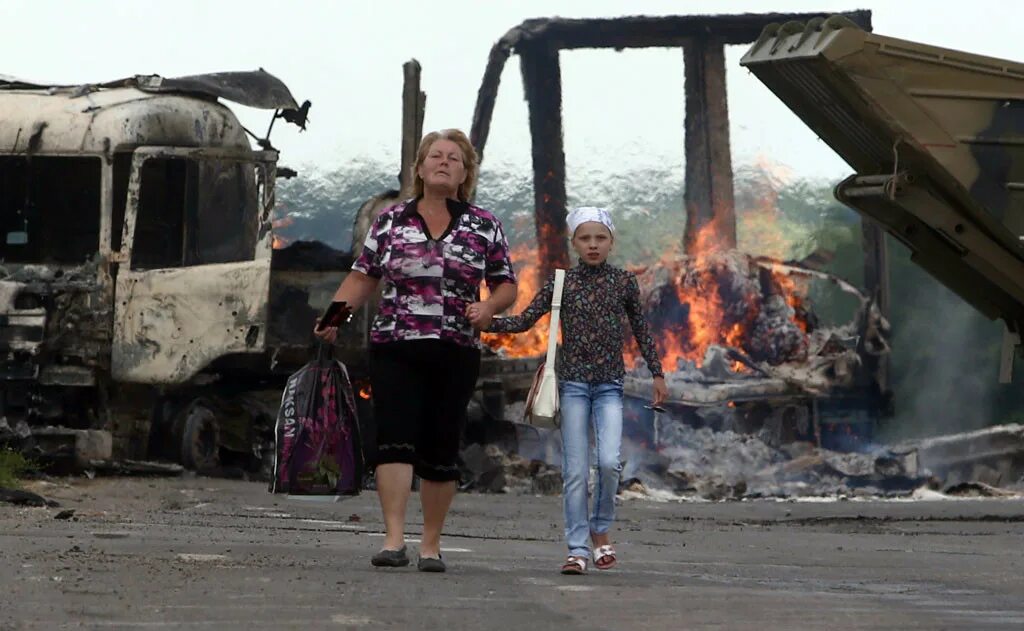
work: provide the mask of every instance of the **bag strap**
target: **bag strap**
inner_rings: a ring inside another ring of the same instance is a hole
[[[556,269],[555,274],[554,287],[551,306],[551,315],[548,334],[548,345],[544,371],[544,375],[554,375],[555,369],[555,358],[560,318],[560,311],[565,275],[565,269]]]
[[[315,342],[313,347],[309,349],[310,355],[313,355],[317,363],[322,365],[331,363],[335,359],[334,354],[335,352],[334,345],[318,341]]]

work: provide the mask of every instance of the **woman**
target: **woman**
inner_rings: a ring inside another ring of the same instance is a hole
[[[376,483],[386,528],[384,546],[370,561],[377,567],[395,567],[409,565],[404,538],[405,513],[414,473],[421,478],[420,492],[424,522],[418,565],[420,571],[444,572],[446,568],[440,553],[440,535],[460,477],[456,462],[468,402],[475,388],[479,369],[479,331],[487,327],[495,313],[505,310],[516,300],[516,282],[502,225],[490,212],[469,204],[477,181],[478,161],[474,148],[459,129],[428,133],[421,142],[415,164],[414,198],[383,211],[369,230],[361,254],[333,297],[355,311],[373,295],[382,279],[385,286],[371,331],[370,374],[377,439]],[[487,282],[491,296],[481,303],[478,290],[482,280]],[[338,329],[329,328],[317,334],[333,343]]]
[[[635,274],[608,264],[607,259],[614,243],[614,225],[606,209],[585,207],[576,209],[568,215],[567,222],[574,248],[579,256],[579,264],[567,272],[561,302],[562,352],[557,356],[563,456],[563,490],[565,533],[569,553],[561,568],[562,574],[584,574],[591,551],[587,536],[592,541],[594,565],[605,571],[616,565],[617,557],[610,536],[621,467],[620,458],[624,365],[622,352],[625,333],[624,321],[628,319],[630,327],[653,378],[653,400],[657,406],[668,397],[660,361],[641,306],[638,283]],[[554,283],[553,275],[521,315],[495,319],[487,330],[497,332],[520,332],[529,330],[538,319],[550,310]],[[592,419],[598,455],[598,474],[594,491],[593,511],[588,520],[589,429]]]

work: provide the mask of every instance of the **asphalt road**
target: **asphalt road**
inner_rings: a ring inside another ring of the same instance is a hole
[[[262,484],[208,479],[121,479],[36,483],[33,489],[61,502],[61,508],[0,508],[0,629],[466,629],[568,630],[579,629],[947,629],[1024,628],[1024,499],[801,503],[786,502],[674,503],[628,500],[619,509],[619,568],[576,578],[556,572],[564,556],[559,498],[466,494],[457,497],[444,545],[448,574],[424,574],[412,568],[376,569],[368,561],[381,542],[380,516],[373,493],[338,503],[313,503],[269,495]],[[410,510],[411,549],[419,531],[419,509]],[[69,520],[54,517],[65,508],[76,511]]]

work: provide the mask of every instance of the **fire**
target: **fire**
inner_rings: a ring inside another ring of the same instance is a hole
[[[792,277],[759,267],[751,257],[737,251],[722,249],[716,236],[716,225],[707,225],[696,235],[693,255],[687,256],[672,252],[650,268],[637,270],[643,293],[647,298],[647,313],[663,365],[670,371],[687,362],[699,367],[709,347],[714,345],[735,348],[757,360],[766,359],[774,363],[798,355],[808,329],[801,296],[803,290]],[[772,337],[780,309],[784,317],[798,328],[798,339],[787,339],[779,346]],[[772,295],[781,295],[789,310],[776,303],[773,313],[765,313],[767,302]],[[636,344],[629,343],[626,350],[627,364],[640,360]],[[747,367],[735,360],[730,367],[735,371],[744,371]]]
[[[645,267],[629,267],[637,274],[651,330],[665,370],[674,371],[686,361],[700,367],[710,345],[734,348],[756,361],[778,363],[795,359],[805,353],[810,326],[804,298],[808,292],[804,281],[757,264],[751,255],[722,248],[719,227],[712,222],[697,232],[690,255],[682,253],[681,244],[663,253],[655,263]],[[787,256],[793,241],[779,224],[778,187],[790,176],[782,168],[765,163],[756,166],[765,176],[756,182],[756,194],[742,212],[743,232],[756,253],[781,260]],[[482,339],[489,347],[513,358],[541,356],[546,352],[548,317],[543,317],[528,333],[512,335],[483,334]],[[519,295],[511,313],[520,313],[528,305],[541,285],[537,248],[521,244],[511,252],[519,274]],[[641,358],[633,337],[628,335],[624,353],[627,366],[636,365]],[[738,372],[749,370],[742,362],[733,361],[730,368]]]
[[[271,226],[272,232],[278,230],[285,228],[293,224],[295,220],[295,218],[287,214],[279,218],[272,220]],[[273,249],[281,249],[290,244],[292,240],[277,234],[272,234],[272,245]]]
[[[802,297],[806,290],[792,277],[772,271],[752,268],[751,258],[718,247],[713,226],[708,225],[697,235],[696,255],[688,257],[676,251],[666,252],[656,264],[648,268],[632,268],[639,276],[642,294],[650,296],[652,282],[668,273],[668,280],[663,287],[673,290],[670,296],[663,295],[653,304],[648,301],[648,317],[660,357],[667,370],[675,370],[681,361],[689,361],[699,367],[710,345],[728,346],[749,353],[752,332],[761,309],[764,287],[750,284],[750,275],[767,274],[769,293],[779,293],[793,311],[791,320],[805,335],[808,331]],[[510,358],[537,357],[546,353],[549,316],[545,315],[528,332],[521,334],[482,334],[484,344]],[[519,272],[519,291],[516,303],[509,312],[515,314],[523,311],[542,286],[536,248],[522,244],[512,249],[512,258]],[[627,365],[634,365],[641,358],[635,342],[629,337],[624,351]],[[749,282],[736,293],[730,284],[739,278]],[[731,368],[738,373],[747,369],[741,362],[733,362]]]
[[[737,198],[736,209],[738,220],[738,236],[741,248],[758,254],[783,260],[789,257],[792,243],[800,238],[796,235],[789,234],[780,223],[779,199],[781,191],[785,185],[793,181],[794,175],[792,169],[771,159],[763,154],[755,156],[754,164],[744,170],[746,174],[743,189]]]
[[[369,400],[372,395],[371,385],[367,382],[363,382],[359,384],[358,391],[358,395],[361,399],[365,400]]]
[[[786,274],[772,272],[773,280],[779,285],[781,292],[790,308],[792,308],[795,314],[794,321],[804,333],[809,333],[809,328],[806,318],[806,307],[802,298],[807,292],[808,288],[805,282],[800,281]]]
[[[545,315],[527,332],[519,334],[495,334],[485,333],[480,336],[484,344],[510,358],[536,357],[545,354],[547,350],[547,338],[550,315]],[[528,306],[542,285],[537,248],[524,244],[512,248],[511,257],[518,273],[518,293],[516,301],[508,314],[519,314]],[[482,287],[482,296],[486,299],[486,287]]]

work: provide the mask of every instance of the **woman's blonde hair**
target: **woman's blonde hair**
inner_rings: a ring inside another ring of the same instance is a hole
[[[425,160],[432,144],[441,139],[449,140],[458,146],[462,154],[466,176],[465,180],[458,188],[457,195],[459,200],[467,202],[471,200],[475,191],[479,170],[478,154],[463,131],[456,129],[445,129],[426,134],[421,141],[413,168],[414,184],[413,192],[416,197],[422,196],[424,184],[418,173],[419,168]]]

